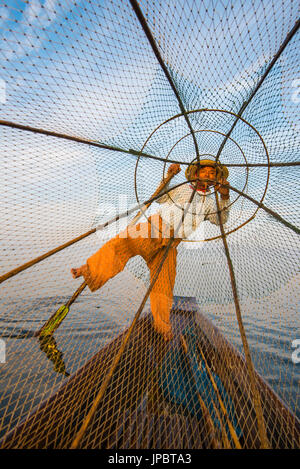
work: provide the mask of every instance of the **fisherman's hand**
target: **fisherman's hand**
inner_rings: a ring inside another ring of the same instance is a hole
[[[171,167],[169,167],[167,172],[168,176],[171,175],[173,176],[177,174],[181,171],[180,165],[175,163],[174,163],[169,166]]]
[[[226,180],[221,178],[220,183],[222,183],[217,185],[216,189],[221,195],[222,200],[228,200],[229,198],[229,187],[225,187],[229,185],[229,182]]]

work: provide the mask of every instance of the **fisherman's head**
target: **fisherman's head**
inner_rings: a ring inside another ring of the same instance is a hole
[[[188,166],[185,174],[187,179],[191,181],[197,182],[197,189],[204,190],[208,189],[209,187],[214,186],[223,179],[227,179],[229,172],[226,166],[212,160],[208,159],[204,159],[199,162],[194,162]]]
[[[201,190],[205,190],[209,187],[214,186],[217,182],[217,171],[215,167],[213,166],[208,165],[204,166],[200,165],[197,169],[195,173],[195,178],[197,178],[198,180],[197,188]]]

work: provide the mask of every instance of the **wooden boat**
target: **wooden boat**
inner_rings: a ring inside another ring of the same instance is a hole
[[[139,320],[131,338],[106,390],[102,400],[80,443],[81,448],[143,449],[147,448],[164,449],[193,449],[226,447],[222,434],[204,411],[196,414],[182,402],[174,400],[164,389],[160,375],[164,359],[168,353],[182,350],[182,340],[187,330],[192,331],[194,336],[206,359],[208,366],[222,381],[233,402],[238,425],[242,429],[238,439],[242,448],[260,448],[260,443],[246,365],[244,360],[236,350],[201,312],[194,298],[175,297],[171,315],[174,334],[174,339],[166,345],[157,333],[153,333],[152,320],[149,314]],[[52,396],[44,402],[21,424],[2,439],[0,448],[69,448],[81,426],[98,392],[126,334],[126,331],[102,349]],[[260,376],[256,374],[257,383],[260,394],[269,443],[272,448],[298,448],[300,441],[300,425],[298,420]],[[228,437],[229,447],[235,447],[234,442]]]

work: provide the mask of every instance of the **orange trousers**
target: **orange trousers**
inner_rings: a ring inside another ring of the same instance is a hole
[[[149,218],[148,222],[138,224],[132,227],[128,227],[101,247],[98,251],[87,260],[83,275],[91,291],[95,291],[104,285],[108,280],[112,278],[124,269],[128,260],[134,256],[139,255],[143,257],[147,264],[150,271],[150,283],[161,263],[166,247],[173,233],[164,223],[159,215],[155,214]],[[173,291],[176,273],[176,267],[177,247],[181,240],[181,238],[174,239],[162,266],[150,295],[151,310],[154,318],[154,326],[157,331],[163,333],[167,333],[171,331],[170,320],[170,312],[173,300]]]

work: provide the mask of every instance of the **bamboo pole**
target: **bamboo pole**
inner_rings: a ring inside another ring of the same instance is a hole
[[[50,335],[59,327],[61,323],[65,318],[69,311],[70,306],[75,302],[78,297],[86,287],[86,282],[83,282],[68,301],[66,304],[61,306],[47,321],[42,327],[42,328],[33,335],[37,336],[41,336]]]
[[[176,174],[168,174],[166,178],[161,182],[155,191],[152,195],[150,199],[153,199],[162,192],[164,188],[168,185],[171,180],[175,175]],[[129,225],[130,226],[134,225],[140,218],[142,215],[147,209],[151,204],[153,202],[146,202],[143,207],[136,215]]]
[[[198,347],[205,365],[206,370],[213,387],[218,399],[220,407],[224,416],[230,432],[232,438],[235,445],[236,449],[241,449],[241,445],[235,430],[231,422],[227,411],[219,391],[216,383],[210,370],[206,360],[203,352],[199,344],[198,343]]]
[[[236,283],[233,266],[230,255],[226,237],[221,217],[220,205],[219,204],[218,194],[216,191],[215,194],[216,202],[221,233],[229,270],[230,278],[238,324],[243,345],[250,382],[254,403],[254,408],[256,413],[258,428],[262,449],[269,449],[269,444],[263,414],[260,396],[256,383],[254,368],[245,331],[240,308]]]
[[[118,352],[113,361],[112,365],[109,370],[91,407],[71,445],[71,449],[77,449],[83,436],[89,425],[102,399],[114,373],[118,365],[127,344],[148,298],[155,284],[173,242],[177,235],[181,226],[184,221],[185,215],[194,197],[196,190],[194,189],[187,206],[183,214],[181,221],[178,225],[173,235],[165,248],[165,251],[160,263],[155,273],[151,283],[138,309]]]

